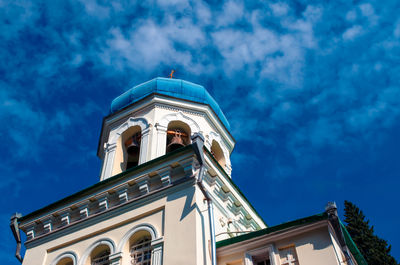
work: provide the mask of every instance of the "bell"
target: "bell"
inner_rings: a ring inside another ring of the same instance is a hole
[[[127,147],[127,152],[129,155],[133,155],[138,153],[139,151],[139,145],[137,141],[137,137],[133,136],[130,140],[129,139],[127,145],[126,149]]]
[[[185,146],[183,142],[183,138],[182,140],[181,135],[179,132],[176,132],[172,139],[170,143],[167,147],[167,153],[170,152],[171,152]]]

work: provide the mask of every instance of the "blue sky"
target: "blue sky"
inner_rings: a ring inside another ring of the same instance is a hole
[[[189,2],[184,0],[136,1],[14,1],[0,0],[0,119],[1,123],[0,208],[0,259],[10,264],[19,264],[14,257],[15,243],[8,226],[11,214],[16,211],[26,214],[98,182],[100,162],[95,155],[103,117],[108,114],[111,100],[134,85],[159,76],[167,76],[172,68],[176,70],[176,77],[204,85],[219,103],[230,123],[237,144],[232,156],[233,178],[267,222],[272,225],[322,212],[327,201],[336,201],[342,215],[344,199],[350,200],[361,208],[374,226],[377,234],[392,244],[392,254],[400,260],[400,239],[398,235],[400,171],[399,155],[400,81],[400,2],[394,0],[368,1],[230,1]]]

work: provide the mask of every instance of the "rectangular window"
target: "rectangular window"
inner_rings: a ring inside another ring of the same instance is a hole
[[[279,251],[280,260],[282,265],[299,265],[298,257],[297,256],[296,249],[294,244],[290,244],[292,245],[285,246],[278,249]]]

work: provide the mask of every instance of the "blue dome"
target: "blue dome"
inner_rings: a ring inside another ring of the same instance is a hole
[[[113,100],[111,104],[111,113],[114,113],[142,99],[151,94],[155,93],[173,97],[191,101],[203,104],[209,105],[227,129],[230,130],[230,125],[218,104],[206,90],[203,86],[179,79],[161,78],[159,77],[138,85],[130,89]]]

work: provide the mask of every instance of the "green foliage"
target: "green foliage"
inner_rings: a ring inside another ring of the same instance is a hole
[[[345,207],[344,211],[345,221],[347,223],[346,228],[362,254],[366,260],[369,265],[399,265],[395,259],[390,254],[391,246],[384,240],[375,235],[373,226],[369,226],[369,220],[365,220],[365,217],[362,211],[355,205],[349,201],[345,201]]]

